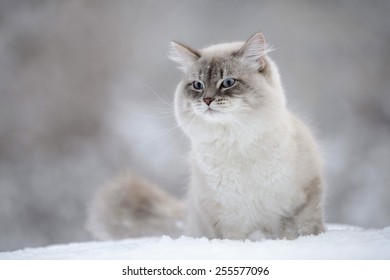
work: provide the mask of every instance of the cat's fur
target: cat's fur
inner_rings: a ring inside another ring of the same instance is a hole
[[[256,33],[245,43],[233,43],[216,45],[200,50],[195,50],[178,43],[172,42],[171,58],[178,63],[184,74],[182,81],[178,85],[175,96],[175,112],[178,123],[191,141],[192,147],[190,158],[192,173],[186,203],[187,218],[185,234],[198,237],[240,239],[284,238],[293,239],[301,235],[318,234],[324,231],[322,202],[323,180],[320,155],[315,141],[307,127],[288,111],[284,94],[277,68],[273,61],[268,57],[264,37],[261,33]],[[124,207],[127,212],[127,236],[136,236],[142,229],[149,234],[148,221],[156,219],[155,214],[165,207],[180,209],[180,203],[162,195],[164,203],[150,205],[150,215],[144,215],[144,221],[133,222],[137,206],[142,207],[139,198],[151,197],[161,192],[144,182],[144,186],[129,184],[121,189],[146,188],[142,190],[132,191],[135,195],[129,199],[130,207]],[[108,219],[100,218],[98,224],[104,225],[106,232],[117,232],[116,226],[108,225],[107,221],[119,220],[118,209],[114,207],[106,207],[106,211],[111,212]],[[177,235],[179,229],[172,221],[178,218],[177,212],[172,211],[171,226],[166,228],[166,234]],[[224,89],[221,84],[227,78],[235,79],[234,86]],[[101,195],[100,205],[107,205],[110,200],[107,195]],[[195,89],[194,81],[202,81],[204,90]],[[111,192],[119,191],[111,188]]]

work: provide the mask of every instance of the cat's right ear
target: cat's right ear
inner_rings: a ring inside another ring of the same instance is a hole
[[[179,68],[183,71],[186,72],[190,66],[194,64],[200,57],[201,56],[199,52],[181,43],[176,42],[172,40],[169,54],[169,58],[179,64]]]

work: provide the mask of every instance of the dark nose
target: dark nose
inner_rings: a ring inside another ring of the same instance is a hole
[[[210,105],[215,99],[216,98],[207,97],[202,99],[204,100],[203,101],[208,105]]]

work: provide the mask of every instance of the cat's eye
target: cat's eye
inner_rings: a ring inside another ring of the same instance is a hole
[[[235,83],[236,82],[235,79],[231,78],[226,78],[228,79],[223,80],[222,85],[223,88],[228,88],[232,87]]]
[[[197,80],[195,81],[194,81],[192,85],[195,90],[203,90],[204,86],[203,82]]]

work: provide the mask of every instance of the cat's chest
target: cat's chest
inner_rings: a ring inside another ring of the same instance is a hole
[[[239,224],[243,221],[247,221],[250,226],[262,220],[268,226],[268,221],[275,220],[269,217],[281,216],[293,209],[295,204],[300,201],[302,195],[296,183],[293,173],[293,161],[287,150],[279,145],[274,145],[267,148],[255,146],[245,150],[232,147],[207,147],[203,150],[198,149],[193,158],[193,163],[195,164],[194,185],[197,197],[206,211],[214,213],[214,219],[221,226],[229,227],[233,224]],[[242,227],[244,231],[249,229]]]
[[[216,189],[221,188],[225,190],[229,189],[266,188],[275,186],[289,180],[291,176],[290,159],[287,151],[278,146],[272,146],[264,147],[260,145],[254,145],[246,149],[239,149],[233,146],[225,145],[210,147],[205,147],[202,149],[198,149],[194,159],[196,165],[206,180],[206,185],[211,188]]]

